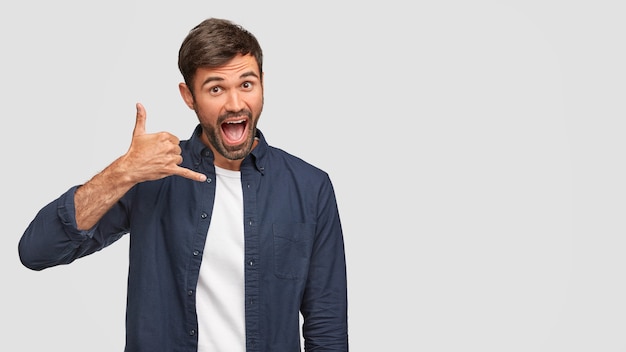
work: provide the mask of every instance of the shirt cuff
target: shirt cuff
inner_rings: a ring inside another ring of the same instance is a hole
[[[65,228],[66,233],[74,240],[81,241],[87,238],[92,238],[95,231],[95,226],[88,230],[79,230],[77,227],[74,197],[76,190],[81,186],[77,185],[72,187],[59,198],[58,209],[58,215]]]

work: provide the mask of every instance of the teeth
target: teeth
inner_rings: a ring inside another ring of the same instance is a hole
[[[225,123],[230,124],[235,124],[242,123],[246,120],[244,119],[240,120],[234,121],[228,121]]]

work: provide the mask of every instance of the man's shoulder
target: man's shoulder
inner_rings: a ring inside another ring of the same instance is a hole
[[[314,177],[328,178],[327,172],[319,167],[300,157],[275,146],[269,146],[268,149],[269,162],[279,169],[284,167],[293,171]]]

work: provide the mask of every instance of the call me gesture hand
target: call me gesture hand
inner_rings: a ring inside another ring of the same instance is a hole
[[[110,208],[115,203],[136,184],[141,182],[160,179],[169,176],[181,176],[196,181],[202,182],[206,180],[206,175],[179,166],[182,162],[181,150],[178,138],[168,132],[146,133],[146,111],[142,104],[136,103],[136,123],[134,128],[130,147],[127,152],[102,171],[76,190],[74,198],[77,228],[83,230],[87,230],[94,226]]]
[[[145,129],[146,121],[146,111],[142,104],[137,103],[136,122],[130,147],[124,157],[129,168],[129,175],[135,183],[152,180],[156,180],[167,176],[176,175],[184,177],[193,180],[202,182],[206,180],[206,175],[179,166],[182,162],[181,149],[179,145],[179,139],[175,136],[167,132],[163,132],[147,134]]]

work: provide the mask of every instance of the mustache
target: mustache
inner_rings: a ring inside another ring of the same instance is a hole
[[[226,120],[232,118],[242,117],[246,117],[249,119],[253,118],[252,117],[252,112],[246,109],[242,109],[242,110],[235,112],[227,112],[223,114],[218,116],[218,123],[220,124],[224,122]]]

